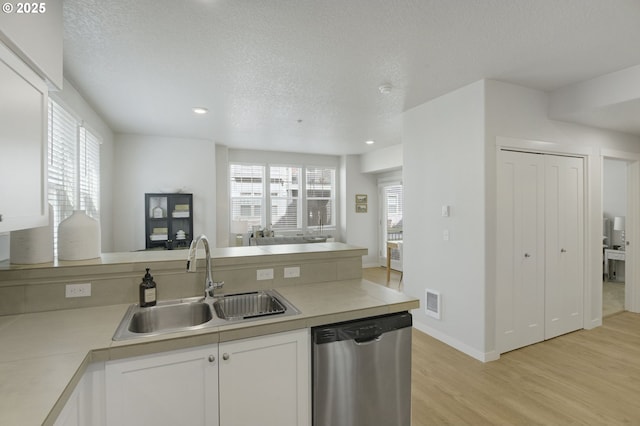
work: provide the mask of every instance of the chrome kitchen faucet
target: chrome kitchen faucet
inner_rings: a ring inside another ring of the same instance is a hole
[[[196,272],[197,254],[197,247],[200,241],[202,241],[205,249],[206,265],[206,272],[204,286],[204,292],[205,298],[214,298],[214,289],[223,288],[224,282],[214,282],[212,277],[211,266],[211,257],[208,239],[205,235],[201,235],[194,239],[191,243],[189,250],[187,262],[187,272]]]

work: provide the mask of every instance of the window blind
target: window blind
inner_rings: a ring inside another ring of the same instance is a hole
[[[298,201],[301,170],[299,167],[279,166],[271,166],[269,169],[270,178],[271,222],[273,229],[301,229],[301,218],[300,205]]]
[[[335,192],[335,169],[331,168],[307,167],[306,173],[307,225],[311,227],[318,226],[335,226],[335,206],[334,202]]]
[[[48,116],[48,202],[52,205],[54,232],[54,255],[57,255],[57,236],[58,225],[67,218],[77,209],[85,210],[89,216],[99,220],[100,174],[100,141],[96,135],[81,126],[80,122],[71,113],[55,102],[50,98]]]
[[[265,167],[261,165],[241,164],[230,164],[230,195],[231,215],[232,221],[240,221],[247,222],[249,226],[258,225],[263,225],[263,211],[264,181]]]
[[[321,226],[335,227],[335,168],[327,167],[304,167],[296,165],[272,165],[231,163],[229,167],[230,175],[230,209],[231,229],[239,221],[251,225],[267,226],[276,230],[304,231],[310,227],[317,228]]]

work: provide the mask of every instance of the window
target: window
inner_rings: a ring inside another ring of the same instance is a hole
[[[249,226],[268,226],[275,230],[302,230],[324,226],[335,227],[335,168],[307,167],[280,165],[240,164],[230,164],[231,223],[244,222]],[[263,205],[270,208],[263,209]]]
[[[57,254],[57,225],[71,215],[74,210],[84,210],[91,217],[99,221],[100,215],[100,141],[97,136],[87,129],[70,113],[54,101],[49,100],[48,128],[48,202],[52,205],[54,230],[54,254]]]
[[[264,192],[264,181],[265,167],[260,165],[232,164],[230,167],[230,176],[231,182],[230,191],[231,219],[234,221],[246,222],[249,226],[263,225],[262,209]]]
[[[301,212],[299,200],[299,186],[301,170],[299,167],[273,166],[269,167],[270,178],[271,218],[272,229],[299,229],[302,227],[301,222]]]
[[[307,206],[307,223],[309,227],[335,226],[335,207],[334,203],[335,195],[335,169],[329,168],[314,168],[306,168],[306,184]]]

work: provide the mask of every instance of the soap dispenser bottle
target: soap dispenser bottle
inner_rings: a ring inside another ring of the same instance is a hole
[[[149,272],[151,268],[146,268],[146,273],[142,281],[139,286],[139,307],[148,307],[156,305],[157,294],[156,289],[156,284],[153,279]]]

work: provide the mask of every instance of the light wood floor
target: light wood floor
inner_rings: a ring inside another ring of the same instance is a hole
[[[413,335],[412,390],[412,426],[444,425],[640,425],[640,314],[624,312],[604,319],[604,325],[592,330],[582,330],[504,354],[498,361],[482,363],[415,329]],[[363,274],[365,278],[375,282],[369,277],[375,270]]]

